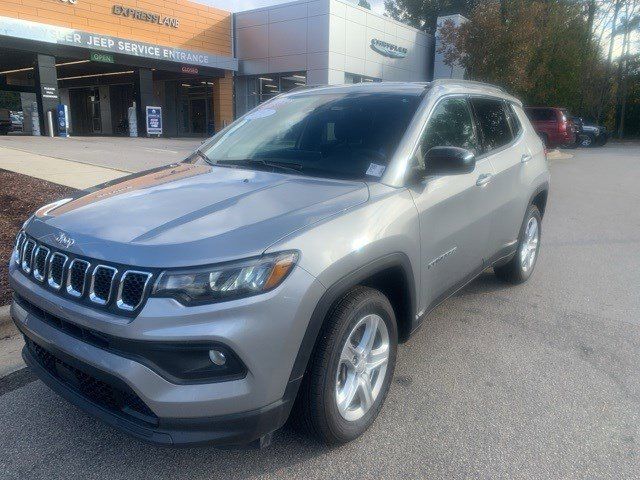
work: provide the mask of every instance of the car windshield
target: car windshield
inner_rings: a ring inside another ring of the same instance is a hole
[[[393,155],[420,101],[420,94],[374,92],[322,93],[306,92],[279,98],[258,107],[239,119],[226,130],[212,138],[210,142],[201,147],[199,154],[211,164],[243,168],[269,169],[305,175],[336,178],[379,180]]]

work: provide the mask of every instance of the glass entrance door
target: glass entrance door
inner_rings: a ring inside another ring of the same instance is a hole
[[[194,135],[205,136],[207,133],[208,115],[207,102],[206,98],[190,98],[189,107],[190,112],[189,116],[190,124],[190,133]]]
[[[201,80],[194,80],[189,82],[185,81],[180,84],[177,101],[177,113],[178,125],[177,132],[179,136],[185,136],[204,137],[212,135],[214,130],[213,126],[214,122],[212,90],[213,83]]]

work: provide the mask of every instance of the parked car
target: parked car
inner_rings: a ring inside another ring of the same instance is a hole
[[[7,135],[11,131],[12,125],[11,117],[9,109],[0,108],[0,135]]]
[[[14,132],[22,132],[23,130],[24,117],[22,113],[23,112],[11,112],[10,116],[11,122],[11,131]]]
[[[434,308],[489,267],[506,283],[522,283],[531,277],[538,255],[549,177],[544,147],[518,101],[499,88],[471,82],[449,80],[430,83],[379,83],[307,88],[281,95],[261,105],[222,130],[184,162],[134,175],[41,208],[27,221],[18,236],[8,273],[15,294],[10,313],[27,341],[22,354],[36,374],[63,397],[131,435],[160,444],[212,443],[234,445],[255,441],[264,447],[293,411],[297,423],[330,445],[356,439],[374,422],[392,384],[398,343],[407,340]]]
[[[546,146],[550,148],[561,147],[574,147],[576,143],[576,127],[571,117],[566,109],[551,107],[525,107],[525,111],[531,122]]]
[[[604,146],[607,142],[609,134],[604,126],[600,126],[591,121],[586,121],[581,117],[574,117],[574,122],[580,127],[576,139],[578,145],[583,147]]]

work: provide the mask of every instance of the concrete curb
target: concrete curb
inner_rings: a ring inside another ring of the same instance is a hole
[[[555,150],[550,150],[547,155],[548,160],[561,160],[570,159],[574,157],[574,154],[568,153],[563,152],[558,149],[553,149]]]

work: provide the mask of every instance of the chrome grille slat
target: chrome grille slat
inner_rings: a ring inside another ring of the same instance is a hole
[[[15,259],[16,263],[16,264],[20,265],[21,264],[22,252],[22,247],[26,237],[24,233],[22,232],[21,232],[17,235],[16,240],[15,247],[15,251],[17,254]]]
[[[49,263],[49,269],[47,277],[47,282],[49,286],[57,290],[61,288],[63,281],[65,268],[68,261],[68,256],[58,252],[54,252],[51,256]]]
[[[33,274],[34,278],[40,282],[44,281],[47,263],[50,253],[50,249],[42,245],[38,245],[34,252],[33,259]]]
[[[105,305],[110,301],[112,294],[113,286],[117,273],[117,269],[106,265],[99,264],[94,269],[91,275],[91,279],[89,297],[91,301],[100,305]],[[107,283],[106,292],[105,291],[105,282]]]
[[[22,249],[21,260],[21,268],[25,273],[30,274],[32,269],[33,254],[36,244],[34,240],[29,239],[24,242]]]
[[[132,311],[139,307],[144,300],[147,287],[152,275],[151,273],[133,270],[126,270],[123,274],[120,280],[116,304],[121,310]]]
[[[87,273],[90,267],[89,262],[77,258],[72,260],[67,271],[67,276],[66,289],[68,294],[78,298],[83,296],[85,289]]]

